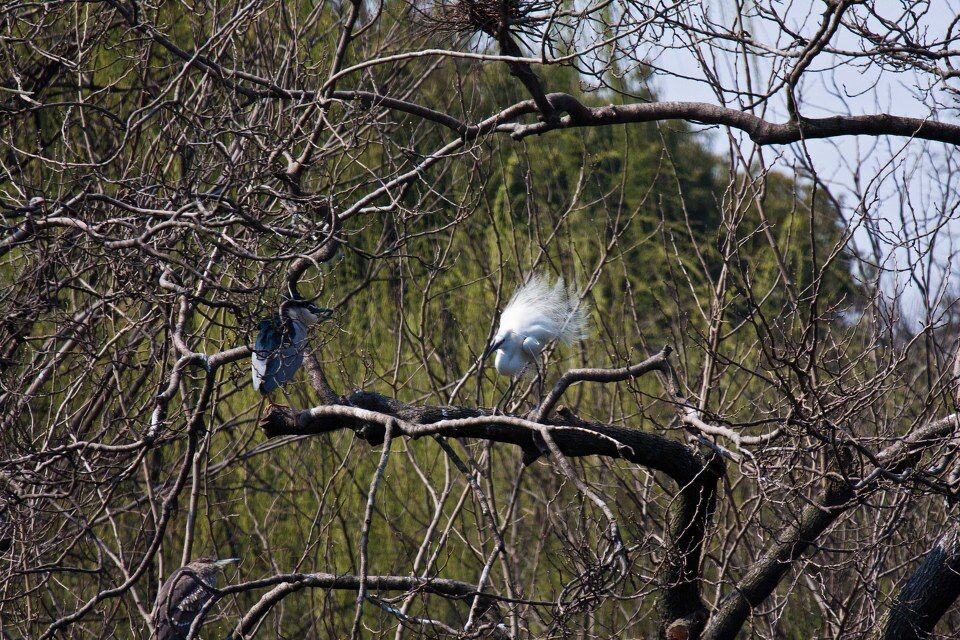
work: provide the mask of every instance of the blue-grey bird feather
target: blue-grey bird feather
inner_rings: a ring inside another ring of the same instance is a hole
[[[278,315],[262,320],[252,356],[252,379],[254,388],[262,394],[267,395],[293,378],[303,361],[303,354],[306,345],[307,329],[303,323],[290,318],[283,318]]]

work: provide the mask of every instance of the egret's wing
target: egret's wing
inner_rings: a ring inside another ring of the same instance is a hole
[[[555,338],[569,346],[587,336],[588,306],[585,302],[579,300],[575,289],[567,286],[561,277],[555,284],[552,294],[554,300],[553,309],[553,321],[556,328],[556,334]]]
[[[537,338],[544,345],[554,340],[559,340],[569,345],[586,336],[587,306],[578,300],[574,290],[567,287],[561,277],[552,286],[546,274],[534,274],[513,295],[501,315],[500,333],[509,330],[520,336]]]
[[[551,295],[551,288],[546,277],[540,274],[532,274],[528,281],[519,287],[511,297],[501,315],[500,324],[500,332],[512,331],[520,335],[526,335],[526,329],[534,323],[539,323],[549,322],[548,315],[552,306]]]
[[[575,312],[571,311],[568,317],[556,323],[536,323],[527,327],[523,335],[528,338],[532,338],[540,343],[540,350],[553,340],[559,340],[567,344],[571,344],[584,336],[586,320],[585,315],[578,310]]]
[[[538,358],[546,343],[541,341],[536,338],[528,336],[523,340],[522,347],[534,364],[537,364]]]
[[[524,334],[527,338],[531,338],[540,344],[537,354],[545,345],[558,337],[557,332],[555,327],[544,325],[539,323],[530,326]],[[527,348],[528,344],[524,340],[524,348]]]

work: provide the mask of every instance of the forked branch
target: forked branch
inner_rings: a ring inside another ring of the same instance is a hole
[[[676,440],[638,430],[583,420],[567,410],[561,416],[539,421],[511,415],[495,415],[489,410],[459,406],[414,406],[374,392],[356,391],[341,399],[324,384],[317,389],[321,397],[335,399],[336,403],[303,410],[275,407],[265,417],[261,426],[268,437],[288,435],[318,435],[344,429],[354,430],[357,436],[374,445],[382,444],[389,424],[392,437],[416,439],[426,436],[469,438],[514,445],[522,449],[528,462],[549,451],[559,459],[594,455],[623,459],[666,474],[673,479],[678,488],[669,517],[665,566],[658,603],[664,636],[668,629],[696,637],[708,617],[701,595],[700,557],[715,500],[717,483],[724,471],[720,458],[710,453],[705,455]],[[621,370],[584,370],[567,376],[554,395],[558,399],[566,387],[578,380],[616,381],[663,367],[669,350],[665,350],[644,363]],[[313,381],[321,380],[318,363],[311,363]]]

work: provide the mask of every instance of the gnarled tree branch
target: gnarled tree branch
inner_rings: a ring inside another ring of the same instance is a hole
[[[899,136],[943,142],[951,144],[960,144],[960,125],[931,120],[886,114],[851,116],[842,115],[812,119],[807,118],[783,123],[772,123],[749,112],[701,102],[656,102],[588,107],[569,94],[553,93],[548,95],[550,102],[558,111],[567,113],[555,124],[544,122],[514,126],[511,135],[516,140],[558,129],[591,126],[602,126],[670,120],[685,120],[690,122],[726,126],[746,132],[754,142],[760,145],[779,145],[814,139],[853,135],[862,136]]]
[[[960,530],[954,522],[938,540],[900,590],[890,611],[881,636],[884,640],[919,640],[931,637],[936,624],[960,595]]]
[[[229,637],[238,640],[245,640],[251,637],[260,622],[272,608],[287,596],[307,588],[318,588],[328,590],[360,591],[363,585],[374,591],[398,591],[427,593],[451,599],[472,601],[474,597],[479,597],[481,611],[486,611],[495,605],[495,599],[488,594],[477,592],[472,584],[450,579],[382,575],[362,576],[352,575],[337,575],[326,573],[309,573],[305,574],[287,574],[264,580],[235,585],[218,591],[220,596],[275,584],[277,585],[268,592],[242,617]]]
[[[538,422],[514,416],[494,415],[488,410],[457,406],[412,406],[378,393],[357,391],[345,397],[341,403],[300,410],[276,407],[265,416],[262,427],[268,437],[287,435],[317,435],[349,428],[371,444],[382,444],[386,426],[392,422],[393,437],[419,438],[427,435],[478,439],[518,446],[524,451],[526,460],[536,459],[545,448],[540,430],[548,429],[553,443],[564,457],[577,457],[594,455],[623,459],[667,474],[679,487],[668,525],[666,565],[662,579],[662,589],[658,604],[664,634],[683,632],[694,638],[707,620],[707,609],[701,598],[700,559],[705,536],[714,505],[717,482],[724,470],[718,456],[705,456],[680,442],[661,436],[627,428],[585,421],[565,410],[560,417]]]

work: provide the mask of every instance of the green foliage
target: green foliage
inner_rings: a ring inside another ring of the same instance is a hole
[[[837,210],[795,176],[769,174],[762,195],[710,150],[708,137],[683,124],[652,124],[567,130],[516,142],[506,137],[487,139],[463,155],[441,164],[403,194],[405,208],[353,217],[343,229],[349,243],[304,286],[339,308],[336,321],[320,328],[311,338],[335,389],[368,388],[412,402],[492,405],[507,384],[484,369],[451,398],[451,391],[476,360],[492,330],[497,305],[534,269],[555,273],[589,292],[595,335],[575,350],[558,352],[549,360],[548,383],[570,365],[617,366],[637,361],[665,344],[677,345],[684,371],[699,371],[712,305],[722,306],[728,323],[749,322],[755,306],[775,317],[786,304],[804,304],[816,283],[826,304],[842,304],[857,294],[844,255],[826,260],[840,234]],[[240,571],[245,578],[293,570],[356,574],[359,527],[378,454],[345,432],[250,453],[263,439],[255,424],[260,398],[250,389],[247,363],[222,373],[202,459],[214,463],[234,454],[248,456],[244,462],[204,477],[194,551],[244,557]],[[420,478],[437,487],[453,476],[453,495],[443,497],[443,514],[465,495],[452,527],[465,536],[426,547],[438,557],[431,574],[475,582],[493,545],[491,532],[459,472],[432,440],[396,443],[372,520],[370,573],[410,574],[437,503]],[[149,187],[175,196],[187,187],[212,183],[179,143],[182,130],[199,136],[197,155],[220,142],[214,119],[157,96],[150,132],[123,147],[124,163],[144,162],[157,184],[128,184],[114,165],[95,164],[118,148],[122,135],[105,117],[88,126],[67,106],[39,113],[36,131],[59,133],[39,142],[45,152],[79,164],[60,172],[34,167],[36,190],[69,194],[95,179],[103,194],[137,193]],[[527,557],[510,558],[527,598],[551,600],[584,565],[562,533],[576,529],[588,551],[602,541],[602,517],[589,505],[558,517],[547,514],[549,501],[579,506],[583,499],[544,465],[535,465],[520,478],[523,485],[507,529],[511,548],[536,549]],[[403,152],[414,159],[431,153],[453,134],[392,113],[396,125],[381,135],[357,130],[361,151],[348,158],[326,158],[304,181],[303,190],[329,193],[335,211],[353,203],[369,171],[396,171],[390,160]],[[252,341],[258,316],[275,308],[283,289],[285,263],[234,266],[232,277],[248,286],[230,309],[206,308],[186,329],[196,350],[213,352]],[[449,63],[425,78],[416,99],[472,123],[526,96],[501,66]],[[567,400],[581,415],[646,428],[661,424],[671,407],[653,401],[660,388],[654,379],[622,387],[584,386]],[[286,636],[341,636],[352,618],[352,593],[293,596],[285,602],[277,629]],[[669,498],[643,472],[614,463],[583,462],[583,474],[593,481],[627,477],[661,500],[640,509],[619,491],[624,531],[641,550],[657,549],[648,530],[662,521]],[[143,308],[142,289],[160,278],[156,264],[133,250],[118,261],[115,305],[167,327],[176,314],[178,297],[158,289],[155,308]],[[124,90],[140,83],[125,63],[143,44],[141,38],[117,32],[92,51],[97,80],[114,86],[101,105],[128,114],[142,106],[127,104]],[[503,503],[517,480],[520,454],[509,448],[457,443],[458,451],[485,469],[485,487]],[[175,44],[189,51],[211,30],[212,18],[164,4],[151,19],[168,25]],[[183,428],[191,408],[179,405],[169,417],[175,439],[143,462],[153,481],[168,477],[184,456]],[[148,425],[153,391],[166,379],[158,373],[140,381],[146,391],[130,399],[138,408],[109,429],[131,439]],[[288,64],[308,70],[320,68],[336,45],[332,37],[319,37],[296,48]],[[590,105],[610,97],[584,94],[572,68],[540,69],[548,90],[569,92]],[[163,574],[180,564],[183,510],[171,523],[163,551]],[[261,255],[304,252],[309,241],[266,235],[255,239]],[[634,635],[649,631],[649,615],[629,624],[623,611],[612,605],[594,614]],[[220,166],[244,186],[276,174],[279,160],[272,166]],[[223,57],[241,69],[259,65],[265,78],[279,73],[274,61],[247,59],[242,41]],[[119,524],[141,543],[150,527],[127,515],[118,523],[103,518],[91,527],[106,536]],[[182,70],[182,63],[157,47],[148,57],[157,82]],[[461,623],[465,607],[424,598],[418,612]],[[721,277],[771,294],[748,306],[736,284],[719,302],[712,299]],[[33,269],[31,256],[14,251],[0,275],[12,281]],[[418,76],[423,63],[370,72],[379,84]],[[279,24],[304,18],[313,9],[308,2],[273,5]],[[100,248],[64,240],[61,246],[63,269]],[[66,392],[52,382],[51,394],[32,401],[35,413],[49,412]],[[210,107],[242,113],[259,107],[224,94]],[[314,404],[304,375],[290,388],[293,405]],[[72,310],[92,303],[80,286],[58,300]],[[123,486],[129,500],[142,500],[143,484],[132,474]],[[188,261],[201,241],[188,235],[174,253]],[[97,331],[95,340],[106,343],[124,324],[122,319]],[[283,38],[282,32],[264,32],[258,20],[246,38]],[[333,120],[358,117],[348,106],[336,106],[327,115]],[[244,134],[277,140],[291,133],[281,128]],[[730,337],[729,353],[753,340],[745,331]],[[161,362],[142,363],[168,372],[177,356],[166,354]],[[181,399],[195,393],[201,378],[187,378]],[[651,598],[641,593],[629,607],[649,611]],[[388,615],[371,614],[368,626],[395,624]],[[783,341],[800,340],[792,326],[779,326]],[[83,575],[64,577],[66,588],[83,588]],[[785,275],[797,295],[794,303],[780,282]],[[242,202],[244,194],[238,186],[225,195]],[[772,253],[768,233],[783,253],[779,259]],[[78,553],[78,565],[98,562]],[[80,396],[66,407],[80,410]],[[571,628],[588,616],[576,613]],[[319,27],[336,23],[332,14]]]
[[[734,280],[749,281],[755,290],[774,292],[759,304],[773,316],[790,303],[764,229],[768,229],[782,251],[783,266],[801,300],[809,296],[823,258],[839,237],[836,211],[818,198],[810,214],[811,188],[789,176],[768,175],[766,194],[756,198],[733,195],[725,162],[708,151],[706,138],[681,125],[649,125],[563,131],[517,143],[504,138],[478,150],[476,163],[448,166],[417,188],[439,193],[434,209],[361,221],[349,230],[351,243],[328,270],[324,297],[337,302],[370,274],[370,283],[342,304],[337,327],[325,329],[321,351],[335,388],[367,387],[413,402],[445,403],[451,386],[476,360],[490,331],[500,286],[500,305],[526,274],[537,268],[561,274],[582,287],[602,265],[589,297],[596,326],[595,335],[574,353],[560,352],[550,360],[550,379],[571,365],[614,366],[634,362],[665,343],[682,344],[687,369],[697,371],[700,356],[694,345],[707,337],[704,313],[730,244],[736,245]],[[319,499],[300,489],[302,473],[280,478],[264,472],[263,487],[289,486],[290,494],[280,509],[273,493],[268,505],[252,490],[246,498],[249,523],[269,519],[291,562],[300,552],[295,542],[311,534],[303,528],[317,517],[328,523],[326,553],[304,563],[325,570],[356,572],[356,533],[376,455],[342,435],[271,452],[272,459],[283,469],[313,468],[335,492]],[[456,473],[431,441],[401,443],[390,464],[372,531],[371,564],[377,573],[408,572],[433,509],[430,497],[404,457],[417,458],[436,487],[443,473]],[[512,558],[527,587],[525,598],[551,599],[576,571],[563,560],[571,551],[558,536],[548,535],[538,558]],[[636,398],[602,386],[579,390],[575,407],[583,416],[624,421],[633,428],[648,428],[669,413],[669,407],[636,407]],[[477,460],[490,455],[503,461],[490,465],[490,483],[501,497],[515,480],[519,463],[517,451],[468,445]],[[473,581],[483,566],[463,545],[448,545],[438,574]],[[830,263],[821,285],[829,290],[822,298],[839,304],[855,292],[843,255]],[[455,401],[491,405],[506,382],[487,373],[481,385],[471,381]],[[539,510],[536,499],[521,498],[514,526],[520,537],[538,537]],[[505,103],[512,88],[491,76],[478,78],[493,105]],[[457,530],[475,532],[487,529],[476,506],[457,515]],[[523,479],[545,490],[558,480],[549,470],[536,465]],[[630,501],[619,503],[630,536],[642,540],[643,525],[632,519]],[[742,321],[748,306],[733,297],[727,309],[730,323]],[[294,621],[310,617],[291,601],[284,618]],[[545,75],[548,87],[564,86],[564,70]],[[578,502],[574,491],[556,485],[557,500]],[[294,401],[309,405],[310,393],[302,383]],[[657,382],[638,383],[641,392],[658,395]],[[738,235],[731,237],[723,220],[737,218]],[[598,481],[607,471],[586,466],[586,476]],[[490,533],[468,543],[490,550]],[[444,615],[453,623],[464,613],[451,606]],[[334,462],[347,455],[346,469],[334,476]],[[423,202],[424,192],[407,194],[411,202]],[[584,536],[597,543],[599,524]],[[603,610],[613,626],[619,613]],[[558,533],[563,527],[547,524],[545,531]],[[424,152],[439,141],[428,137]],[[779,328],[789,340],[790,326]]]

